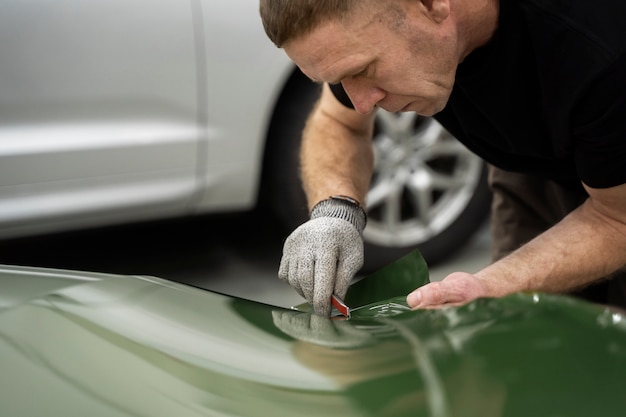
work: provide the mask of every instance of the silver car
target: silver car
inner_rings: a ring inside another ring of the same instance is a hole
[[[0,3],[0,239],[140,221],[267,207],[280,221],[286,233],[306,219],[306,207],[297,174],[297,153],[302,125],[319,91],[264,34],[255,2],[239,0],[142,1],[6,0]],[[430,264],[439,261],[462,245],[485,220],[490,197],[484,182],[484,165],[432,119],[408,114],[396,115],[381,111],[374,144],[376,151],[376,171],[368,198],[369,222],[366,231],[366,270],[372,270],[418,246]]]

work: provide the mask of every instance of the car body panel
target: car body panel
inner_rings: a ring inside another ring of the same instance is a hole
[[[0,415],[16,417],[37,415],[58,416],[266,416],[287,415],[310,416],[526,416],[531,415],[622,416],[626,401],[622,394],[626,371],[626,318],[623,313],[563,296],[539,294],[518,294],[500,299],[481,299],[467,305],[436,310],[409,311],[401,295],[384,300],[371,300],[367,290],[388,283],[386,295],[405,291],[410,282],[406,274],[415,259],[403,260],[401,268],[391,265],[351,288],[353,302],[372,302],[355,308],[350,320],[329,320],[298,309],[276,307],[178,284],[153,277],[112,275],[9,266],[0,268],[0,356],[3,362],[0,377]],[[415,273],[416,283],[424,280]]]
[[[207,65],[206,72],[208,137],[207,152],[203,191],[196,204],[197,210],[249,209],[255,206],[260,183],[264,148],[271,118],[279,96],[295,67],[283,51],[273,45],[264,32],[256,3],[253,8],[248,0],[217,0],[201,2],[206,35],[206,53]],[[233,13],[224,13],[224,10],[238,10]]]

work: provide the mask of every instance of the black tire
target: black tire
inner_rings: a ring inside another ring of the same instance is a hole
[[[418,247],[429,265],[440,263],[464,246],[489,216],[491,194],[486,183],[486,170],[484,162],[471,153],[433,119],[408,113],[394,114],[379,110],[374,145],[376,153],[375,171],[368,199],[368,224],[364,232],[365,250],[365,264],[360,273],[368,274],[397,259]],[[283,226],[285,237],[308,218],[306,200],[300,184],[298,161],[301,134],[305,121],[320,93],[320,88],[296,72],[287,85],[276,108],[269,132],[265,155],[262,200]]]
[[[259,201],[262,208],[275,217],[279,224],[285,237],[297,227],[308,219],[308,209],[305,196],[301,185],[299,171],[299,155],[302,132],[305,122],[321,92],[320,86],[312,82],[299,71],[295,71],[287,83],[277,103],[269,128],[263,163],[263,173]]]

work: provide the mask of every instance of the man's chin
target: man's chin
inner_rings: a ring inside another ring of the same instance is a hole
[[[438,113],[445,108],[445,101],[443,104],[433,103],[427,103],[429,104],[415,102],[411,102],[403,107],[397,110],[393,111],[385,109],[385,110],[396,113],[401,112],[414,112],[422,116],[429,117],[434,115]]]
[[[400,108],[396,107],[381,106],[379,105],[380,108],[386,111],[391,113],[412,112],[417,112],[416,107],[414,103],[410,103],[405,106]]]

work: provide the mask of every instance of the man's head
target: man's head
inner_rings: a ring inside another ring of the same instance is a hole
[[[425,115],[431,115],[443,109],[451,92],[458,64],[476,43],[476,21],[488,27],[480,18],[495,6],[495,15],[489,16],[494,31],[497,18],[497,0],[260,0],[260,13],[267,34],[276,45],[284,49],[287,54],[309,78],[319,82],[337,83],[341,82],[357,111],[366,113],[378,106],[390,111],[413,111]]]

